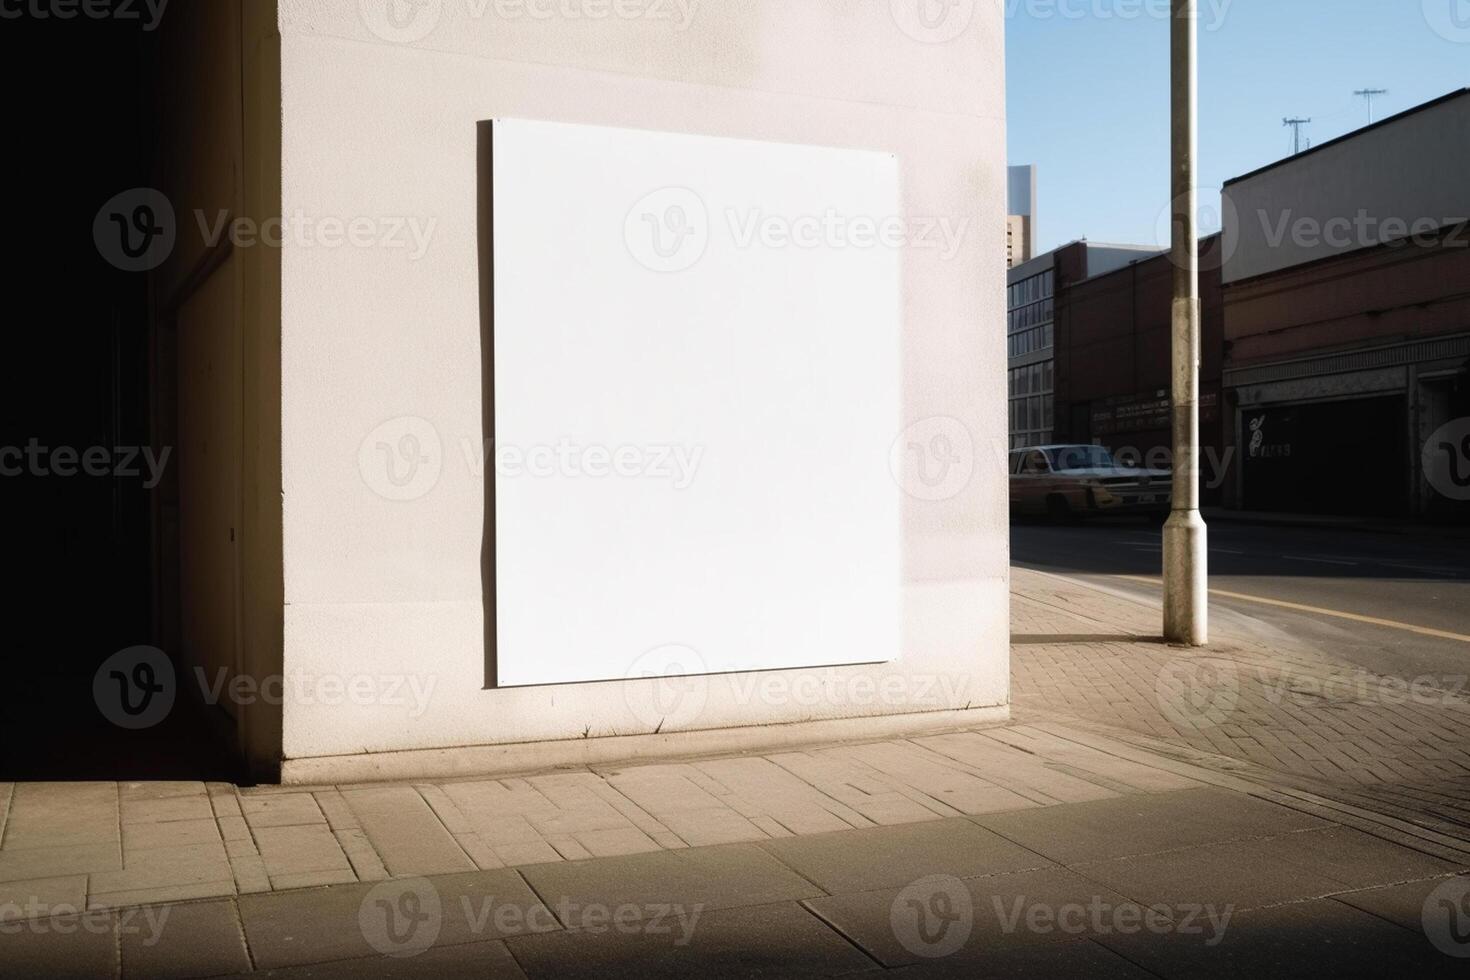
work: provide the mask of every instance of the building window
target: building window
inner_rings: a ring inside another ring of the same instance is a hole
[[[1051,441],[1054,409],[1053,385],[1054,371],[1051,360],[1011,369],[1008,374],[1010,446],[1014,448],[1046,444]]]

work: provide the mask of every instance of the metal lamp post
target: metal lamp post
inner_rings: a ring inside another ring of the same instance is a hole
[[[1174,448],[1172,511],[1163,532],[1164,636],[1171,643],[1201,646],[1208,642],[1207,573],[1207,528],[1200,514],[1199,404],[1200,324],[1196,168],[1197,146],[1197,34],[1198,0],[1172,0],[1171,34],[1172,68],[1172,260],[1175,268],[1172,319],[1172,429]]]

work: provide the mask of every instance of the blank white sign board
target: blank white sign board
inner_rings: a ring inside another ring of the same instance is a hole
[[[648,652],[677,645],[681,672],[706,673],[888,661],[899,655],[900,490],[889,473],[889,448],[901,427],[899,246],[871,230],[892,227],[900,214],[897,162],[891,154],[544,122],[497,119],[492,125],[495,624],[492,683],[513,686],[608,680],[644,674]]]

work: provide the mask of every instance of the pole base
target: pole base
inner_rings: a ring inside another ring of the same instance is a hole
[[[1207,527],[1198,510],[1177,510],[1172,512],[1163,529],[1164,635],[1167,642],[1192,646],[1203,646],[1208,643],[1207,556]]]

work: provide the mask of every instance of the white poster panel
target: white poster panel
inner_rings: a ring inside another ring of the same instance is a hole
[[[607,680],[667,671],[709,673],[890,661],[899,655],[901,503],[888,458],[901,424],[901,216],[897,161],[892,154],[534,121],[497,120],[492,123],[494,479],[494,683],[504,687]]]

